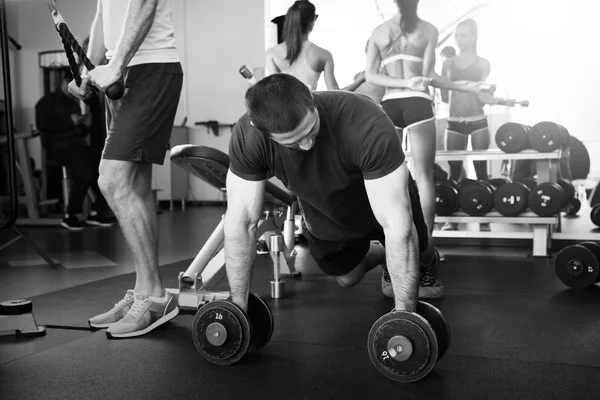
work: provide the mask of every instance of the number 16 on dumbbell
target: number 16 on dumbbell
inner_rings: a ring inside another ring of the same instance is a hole
[[[449,327],[441,312],[431,304],[423,302],[418,302],[416,313],[401,311],[393,311],[380,317],[373,325],[369,333],[367,346],[371,361],[380,373],[392,380],[405,383],[418,381],[426,376],[447,351],[451,339]]]

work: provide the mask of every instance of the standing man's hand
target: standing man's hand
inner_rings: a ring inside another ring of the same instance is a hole
[[[79,100],[85,101],[88,99],[92,92],[88,75],[81,76],[81,84],[77,85],[76,81],[72,80],[68,85],[68,89],[71,94]]]
[[[99,66],[92,70],[88,72],[90,82],[95,86],[99,88],[104,92],[109,86],[118,81],[122,78],[123,73],[122,69],[118,67],[111,63],[107,63],[109,64]]]

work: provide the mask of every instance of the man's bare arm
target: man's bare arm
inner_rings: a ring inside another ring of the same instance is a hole
[[[96,14],[92,23],[89,42],[87,51],[87,55],[93,65],[97,66],[105,63],[105,56],[106,50],[104,40],[104,38],[102,8],[102,0],[98,0]]]
[[[224,243],[226,268],[232,299],[235,303],[247,311],[247,302],[256,251],[256,231],[257,225],[262,215],[265,181],[246,181],[229,171],[227,175],[227,191],[228,205],[224,220]]]
[[[123,70],[129,63],[145,39],[153,23],[158,4],[158,0],[129,0],[129,5],[127,11],[122,35],[118,42],[114,55],[111,61],[119,70]]]
[[[416,230],[413,223],[411,204],[408,189],[409,173],[405,162],[393,172],[381,178],[370,180],[365,180],[365,185],[370,204],[376,218],[384,230],[385,236],[386,258],[387,268],[391,278],[394,293],[396,310],[415,312],[418,299],[419,269],[419,261]]]

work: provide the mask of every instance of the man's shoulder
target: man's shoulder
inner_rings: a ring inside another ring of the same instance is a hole
[[[247,148],[252,148],[258,146],[262,146],[264,142],[263,134],[255,127],[253,126],[247,113],[244,113],[238,120],[232,129],[231,141],[240,144]]]
[[[364,115],[375,115],[377,116],[384,115],[384,112],[379,105],[374,102],[370,97],[364,94],[339,90],[334,90],[330,91],[325,91],[313,92],[313,95],[317,103],[321,103],[323,107],[335,113],[339,111],[340,108],[346,108],[351,107],[350,111],[357,116]]]

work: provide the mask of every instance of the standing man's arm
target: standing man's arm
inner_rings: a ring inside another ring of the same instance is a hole
[[[406,311],[415,312],[418,299],[419,271],[418,237],[413,222],[411,203],[408,190],[409,174],[405,161],[401,166],[388,175],[375,179],[365,180],[365,186],[371,207],[376,218],[384,230],[387,268],[391,278],[395,300],[395,309],[399,311]]]
[[[90,72],[90,78],[94,84],[104,90],[109,86],[121,79],[123,72],[145,39],[153,23],[158,4],[158,0],[129,0],[129,4],[126,16],[122,35],[118,42],[114,55],[107,65],[99,67]]]
[[[265,181],[248,181],[237,176],[230,170],[227,175],[226,185],[227,189],[227,210],[224,220],[224,244],[226,269],[233,302],[247,310],[247,303],[254,261],[256,253],[256,233],[257,225],[262,216]]]
[[[97,66],[105,63],[105,57],[106,49],[104,41],[103,21],[102,10],[102,0],[98,0],[96,14],[92,23],[89,42],[88,46],[87,55],[93,65]]]

